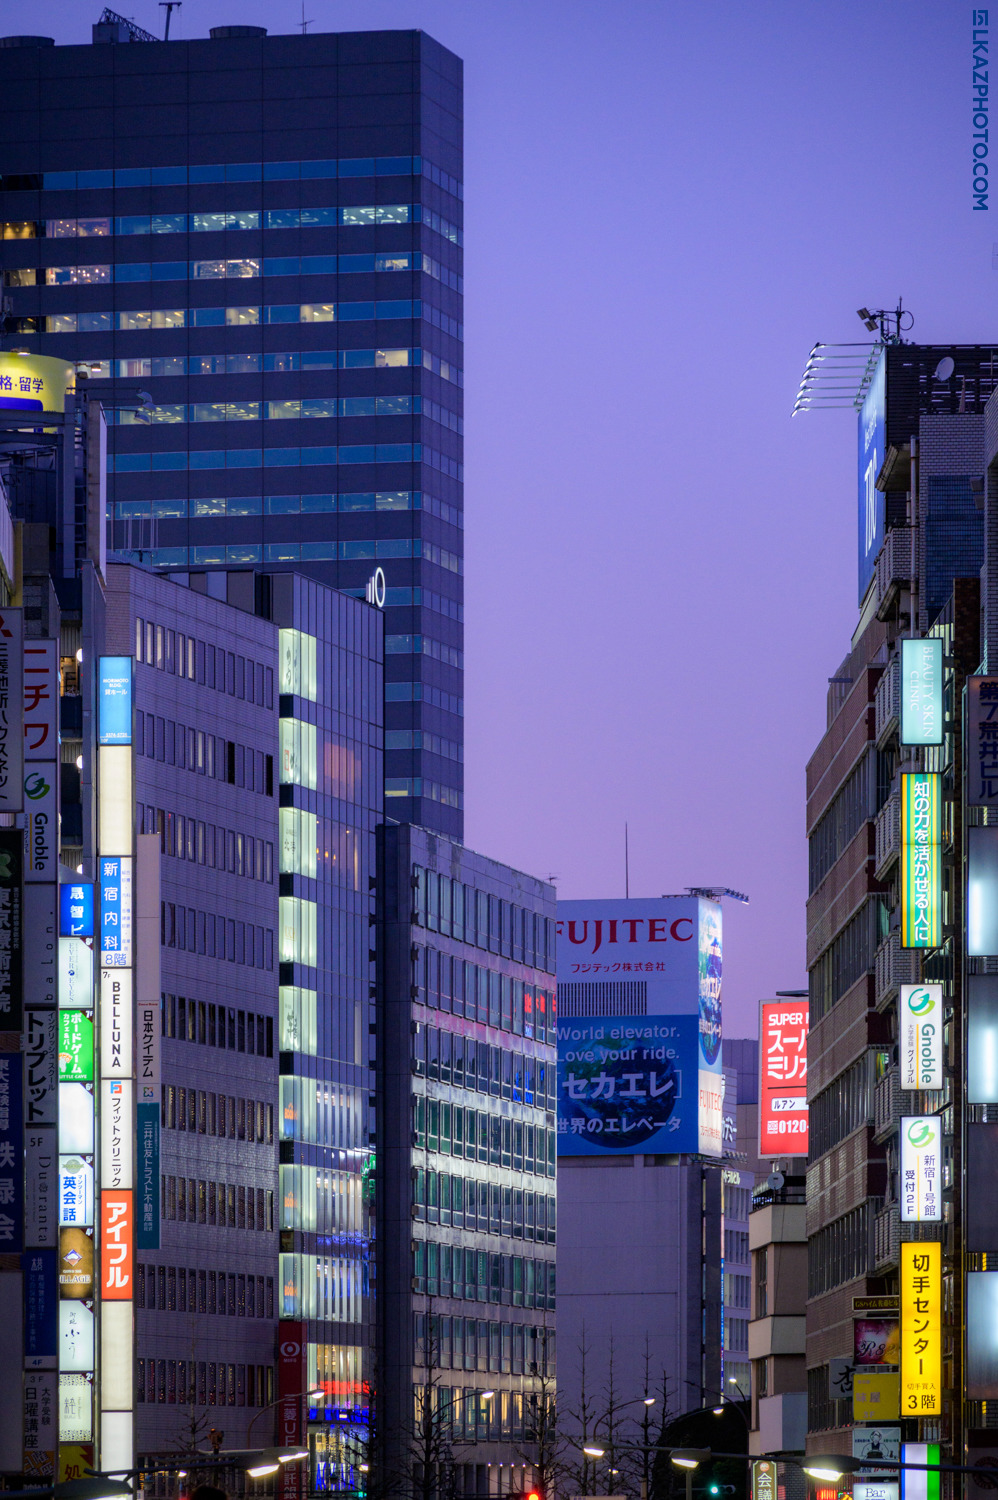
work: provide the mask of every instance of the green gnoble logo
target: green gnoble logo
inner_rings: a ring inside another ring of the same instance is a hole
[[[51,789],[41,772],[32,772],[25,778],[24,789],[26,796],[32,800],[37,800],[45,796]]]
[[[932,1144],[935,1139],[935,1134],[926,1120],[918,1120],[908,1128],[908,1141],[915,1148],[921,1150]]]
[[[908,1005],[910,1013],[919,1017],[927,1015],[934,1009],[935,1002],[928,990],[914,991],[908,996]]]

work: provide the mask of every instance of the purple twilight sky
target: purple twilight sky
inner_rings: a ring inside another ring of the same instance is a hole
[[[749,892],[751,906],[726,905],[726,1032],[754,1032],[758,998],[804,984],[804,765],[823,729],[826,681],[843,657],[855,619],[855,417],[847,410],[789,420],[797,383],[813,342],[866,339],[854,309],[903,301],[915,311],[914,337],[925,342],[997,340],[992,211],[972,213],[972,7],[933,0],[764,0],[691,5],[669,0],[305,0],[313,30],[423,27],[466,60],[466,836],[471,847],[557,882],[565,898],[624,895],[624,820],[630,823],[631,893],[647,896],[712,882]],[[266,0],[187,0],[172,22],[180,39],[235,20],[296,30],[301,9]],[[102,0],[34,0],[29,27],[64,42],[86,42]],[[151,0],[129,0],[135,21],[160,34],[164,11]]]

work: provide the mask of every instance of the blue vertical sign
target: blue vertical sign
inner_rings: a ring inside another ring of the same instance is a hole
[[[885,495],[876,489],[875,482],[885,457],[886,447],[886,350],[881,356],[859,415],[858,434],[858,597],[861,604],[873,575],[876,557],[883,543],[885,522]]]
[[[100,962],[103,967],[130,967],[132,962],[132,857],[102,857],[99,862],[100,884]]]
[[[137,1108],[138,1165],[137,1184],[138,1192],[136,1242],[138,1249],[147,1250],[160,1248],[160,1104],[138,1103]]]
[[[91,883],[60,884],[60,935],[66,937],[94,937],[94,889]]]
[[[99,657],[98,684],[99,712],[99,745],[128,745],[132,744],[132,657]]]
[[[0,1054],[0,1254],[19,1253],[23,1248],[24,1221],[23,1158],[23,1120],[22,1053]]]

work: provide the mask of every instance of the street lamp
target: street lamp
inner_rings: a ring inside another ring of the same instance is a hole
[[[671,1452],[670,1457],[672,1463],[685,1471],[685,1482],[686,1500],[692,1500],[693,1488],[693,1473],[700,1463],[711,1456],[710,1449],[694,1449],[676,1449]]]
[[[605,1456],[605,1450],[601,1447],[590,1444],[591,1445],[584,1445],[582,1449],[583,1453],[587,1456],[598,1460]]]
[[[307,1459],[309,1450],[300,1448],[292,1449],[271,1447],[261,1451],[252,1466],[247,1468],[246,1473],[254,1479],[277,1473],[282,1465]]]

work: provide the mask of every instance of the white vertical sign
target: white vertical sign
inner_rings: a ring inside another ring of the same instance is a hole
[[[133,1079],[104,1078],[101,1083],[101,1192],[129,1189],[133,1187],[134,1167]]]
[[[907,1090],[938,1090],[943,1088],[943,993],[941,984],[913,985],[901,985],[899,1011],[899,1028],[900,1086]]]
[[[901,1167],[901,1221],[906,1222],[939,1222],[942,1217],[942,1117],[931,1115],[900,1118]]]
[[[100,1071],[103,1078],[114,1079],[131,1078],[133,1074],[133,1023],[132,970],[123,968],[102,968],[100,978]]]

